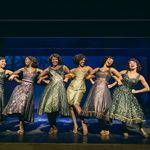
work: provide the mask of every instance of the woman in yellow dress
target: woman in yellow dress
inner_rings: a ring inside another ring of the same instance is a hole
[[[88,76],[92,71],[93,69],[91,67],[87,66],[85,66],[86,58],[83,54],[78,54],[73,57],[73,61],[77,66],[78,67],[71,70],[70,69],[70,74],[66,75],[66,79],[70,78],[74,78],[73,79],[67,89],[67,94],[68,102],[70,106],[71,109],[70,109],[73,122],[74,127],[73,129],[73,133],[77,133],[78,131],[78,126],[75,113],[76,111],[79,116],[81,121],[81,123],[83,130],[83,135],[87,135],[87,133],[88,133],[86,124],[83,119],[80,115],[81,111],[80,103],[82,99],[84,94],[86,91],[85,79],[87,79],[90,77]]]

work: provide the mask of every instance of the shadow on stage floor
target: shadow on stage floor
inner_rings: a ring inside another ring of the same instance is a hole
[[[129,137],[125,139],[122,135],[122,125],[119,121],[115,120],[109,125],[108,126],[112,135],[105,137],[100,136],[99,131],[99,125],[96,119],[88,119],[88,126],[89,132],[88,136],[82,136],[82,128],[81,128],[79,120],[78,119],[79,127],[78,134],[73,134],[72,132],[73,124],[72,126],[72,121],[70,117],[64,118],[59,117],[57,120],[57,123],[59,131],[57,135],[49,135],[48,133],[49,129],[49,125],[45,116],[40,117],[36,115],[34,124],[26,124],[26,133],[23,135],[19,135],[17,134],[18,126],[18,122],[17,120],[13,118],[9,118],[0,125],[0,149],[7,149],[12,148],[16,149],[15,146],[22,149],[28,149],[33,148],[40,149],[41,145],[43,147],[48,147],[45,149],[51,149],[52,147],[56,149],[64,149],[70,148],[75,146],[76,148],[81,149],[88,149],[100,147],[105,149],[109,148],[113,149],[126,147],[126,145],[128,145],[128,149],[130,148],[137,147],[136,150],[140,148],[140,150],[144,148],[148,149],[149,147],[150,149],[149,143],[150,145],[150,138],[144,138],[139,132],[137,127],[135,126],[128,126],[129,133]],[[150,134],[150,116],[147,116],[147,123],[144,127],[146,131]]]

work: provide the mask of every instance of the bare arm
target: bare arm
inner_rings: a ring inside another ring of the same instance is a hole
[[[17,75],[24,71],[24,68],[21,68],[11,74],[11,72],[8,72],[12,75],[9,77],[9,80],[13,80],[15,78],[19,76]]]
[[[47,84],[51,81],[48,80],[44,80],[49,77],[47,76],[49,75],[47,75],[49,71],[49,68],[46,68],[44,71],[38,68],[38,70],[40,73],[40,75],[39,75],[37,83],[40,84],[42,81]]]
[[[10,70],[6,70],[5,73],[7,75],[12,75],[14,73]]]
[[[134,90],[133,88],[132,93],[141,93],[150,91],[150,88],[144,77],[141,75],[140,76],[139,80],[140,80],[144,88],[143,88],[139,90]]]
[[[16,74],[13,74],[14,73],[10,70],[6,70],[5,74],[6,72],[6,75],[10,75],[10,77],[13,73],[12,79],[13,78],[17,83],[21,83],[23,82],[16,77],[20,77]],[[11,80],[11,78],[8,79]]]
[[[24,71],[24,68],[21,68],[16,71],[12,73],[15,75],[17,75]]]
[[[39,77],[42,77],[48,74],[49,70],[49,68],[47,68],[43,71],[40,71],[40,73]]]
[[[116,80],[114,83],[108,85],[109,88],[111,88],[118,84],[118,85],[122,85],[122,83],[120,79],[114,75],[112,73],[112,77]],[[124,75],[126,72],[126,70],[124,70],[119,73],[122,75]]]
[[[64,65],[63,68],[63,70],[66,72],[64,73],[69,73],[70,71],[68,67]]]
[[[70,73],[66,74],[65,77],[64,81],[67,82],[69,78],[70,79],[75,77],[74,73],[75,69],[76,68],[72,69],[71,68]]]
[[[100,69],[98,68],[92,69],[90,66],[90,70],[89,73],[86,77],[86,79],[91,81],[92,84],[94,84],[94,81],[91,79],[96,77],[95,76],[94,74]]]

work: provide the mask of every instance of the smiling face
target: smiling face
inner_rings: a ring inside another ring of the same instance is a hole
[[[57,66],[59,63],[59,59],[56,57],[52,57],[51,61],[53,66]]]
[[[0,62],[0,67],[3,68],[6,66],[6,60],[5,59],[1,59]]]
[[[112,65],[114,61],[113,58],[108,58],[105,63],[107,67],[113,66]]]
[[[137,63],[134,61],[129,61],[129,68],[130,70],[134,70],[137,69]]]
[[[84,57],[83,59],[79,61],[79,66],[84,67],[86,60]]]

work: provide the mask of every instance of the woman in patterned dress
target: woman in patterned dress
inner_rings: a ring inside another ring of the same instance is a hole
[[[147,92],[149,91],[149,86],[142,75],[139,74],[141,67],[139,61],[134,58],[133,58],[128,61],[128,65],[127,70],[120,71],[123,76],[123,86],[121,86],[115,89],[115,90],[113,93],[113,101],[111,111],[111,117],[112,119],[116,119],[121,120],[124,128],[123,135],[126,137],[128,137],[127,129],[126,124],[127,123],[133,124],[134,123],[138,124],[140,132],[141,132],[144,137],[148,137],[148,135],[145,131],[142,126],[143,122],[145,122],[144,115],[142,110],[134,94],[138,93]],[[137,90],[134,89],[136,85],[139,81],[141,82],[144,88]]]
[[[65,73],[69,73],[69,70],[67,66],[63,65],[62,64],[62,60],[60,55],[55,53],[49,57],[49,61],[51,65],[47,68],[44,71],[40,76],[38,83],[40,83],[42,80],[47,84],[42,95],[42,97],[39,106],[38,112],[41,116],[44,113],[46,113],[49,121],[50,127],[49,134],[56,134],[58,131],[56,123],[57,115],[59,114],[64,116],[69,115],[69,106],[68,104],[66,92],[64,84],[64,79]],[[50,76],[50,80],[44,80],[43,79],[47,76],[45,75],[49,75]]]
[[[81,121],[81,123],[83,130],[83,135],[87,135],[88,131],[87,130],[87,126],[82,117],[81,115],[80,117],[81,110],[80,103],[86,90],[85,80],[92,71],[93,69],[91,67],[87,66],[85,66],[86,58],[83,54],[78,54],[74,56],[73,61],[77,66],[78,67],[71,70],[69,75],[66,76],[66,79],[73,78],[73,79],[67,89],[67,92],[68,102],[70,106],[71,110],[71,114],[73,122],[74,127],[73,129],[73,133],[77,133],[78,131],[78,126],[75,113],[76,111],[79,116]]]
[[[0,57],[0,120],[1,122],[3,117],[2,114],[3,110],[6,104],[4,98],[4,81],[7,75],[12,75],[13,72],[9,70],[6,70],[4,69],[6,65],[6,62],[5,57]]]
[[[4,107],[3,115],[17,115],[17,116],[19,119],[19,127],[18,134],[24,134],[24,121],[33,122],[33,101],[33,84],[34,80],[40,72],[41,74],[42,72],[42,70],[38,68],[37,67],[37,61],[35,57],[31,56],[27,56],[25,59],[25,62],[26,66],[22,68],[19,69],[13,73],[10,78],[11,80],[14,79],[15,76],[21,73],[23,73],[23,78],[21,82],[20,80],[20,85],[16,86],[16,88],[14,89],[9,101],[5,108]]]
[[[97,80],[93,81],[93,85],[92,88],[91,88],[85,103],[82,109],[82,116],[92,117],[92,116],[96,117],[99,121],[100,125],[100,134],[103,136],[107,136],[109,135],[109,131],[106,125],[106,122],[110,120],[109,115],[112,101],[111,96],[110,89],[109,91],[108,85],[109,79],[112,77],[119,81],[122,79],[121,75],[116,69],[112,67],[114,60],[112,56],[106,56],[103,61],[102,66],[101,68],[97,68],[93,70],[94,71],[90,74],[94,74],[96,75],[96,79]],[[120,82],[119,84],[121,84]]]

